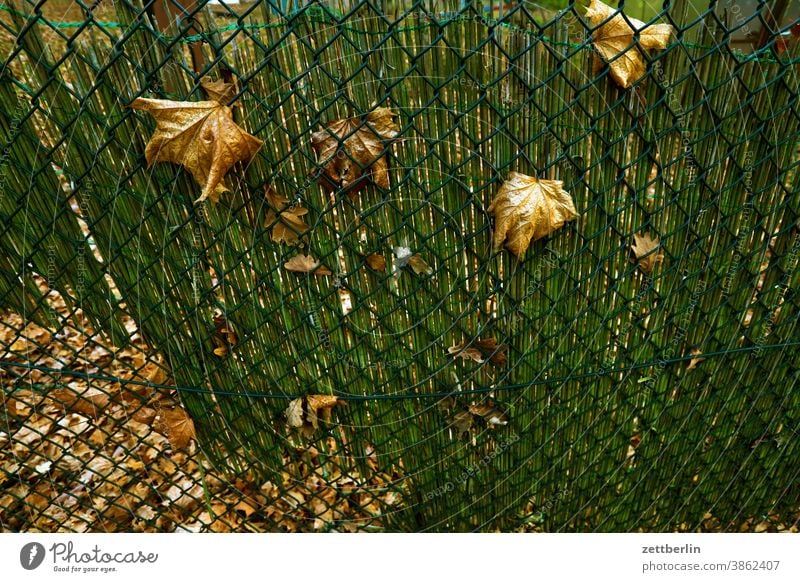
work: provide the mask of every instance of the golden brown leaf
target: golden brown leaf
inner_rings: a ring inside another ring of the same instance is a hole
[[[174,449],[180,449],[186,447],[191,439],[195,438],[195,427],[193,421],[186,411],[180,407],[170,409],[163,409],[159,411],[159,415],[153,426],[155,430],[167,436],[171,444]]]
[[[518,257],[523,257],[531,242],[548,235],[561,227],[568,221],[576,219],[578,215],[569,193],[563,190],[561,181],[542,180],[516,172],[511,172],[487,210],[495,218],[495,227],[493,237],[493,251],[499,250],[503,244]]]
[[[642,235],[638,233],[634,235],[634,243],[631,247],[638,261],[639,268],[643,271],[647,273],[651,272],[657,263],[662,262],[664,257],[663,252],[660,248],[660,239],[657,237],[653,238],[649,233]]]
[[[507,354],[508,346],[497,343],[496,339],[492,338],[482,339],[478,339],[470,341],[464,341],[457,345],[447,348],[448,354],[465,359],[471,359],[479,363],[483,363],[488,358],[491,363],[501,367],[507,363]]]
[[[271,228],[271,238],[273,242],[292,245],[299,242],[299,236],[308,231],[308,226],[302,217],[308,214],[308,210],[300,205],[290,205],[289,199],[278,194],[268,187],[266,196],[271,207],[268,211],[266,217],[266,225]],[[279,211],[277,215],[275,210]]]
[[[386,271],[386,260],[384,256],[378,253],[373,253],[366,256],[365,261],[368,267],[375,271],[383,273],[387,272]]]
[[[598,0],[592,0],[585,14],[593,27],[597,27],[593,33],[593,45],[604,61],[609,64],[612,78],[623,88],[628,88],[646,73],[646,65],[640,49],[665,49],[673,33],[673,28],[669,24],[647,25],[639,20],[624,16],[620,12]],[[634,37],[638,31],[638,44]]]
[[[397,115],[388,108],[378,107],[362,118],[349,118],[336,120],[326,124],[324,129],[312,134],[311,143],[317,155],[318,161],[325,171],[320,181],[330,190],[338,188],[346,188],[360,181],[366,171],[379,187],[389,189],[388,160],[384,152],[388,143],[395,139],[399,132],[399,128],[393,117]]]
[[[203,189],[197,203],[209,198],[214,202],[218,201],[220,194],[228,189],[223,184],[224,175],[238,162],[250,160],[262,146],[262,141],[246,132],[234,122],[230,108],[214,100],[194,102],[138,98],[131,103],[130,107],[150,113],[156,119],[156,129],[147,145],[145,155],[149,166],[157,162],[170,162],[184,166]]]
[[[284,264],[284,268],[289,271],[301,273],[312,273],[317,276],[325,276],[333,274],[331,270],[314,259],[309,255],[296,255]]]

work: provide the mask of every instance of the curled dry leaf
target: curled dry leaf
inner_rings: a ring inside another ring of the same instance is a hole
[[[369,268],[377,272],[384,273],[386,272],[386,260],[384,256],[378,253],[374,253],[364,256],[364,260]]]
[[[647,25],[643,22],[623,15],[622,13],[598,0],[592,0],[585,14],[595,29],[593,33],[593,44],[603,61],[609,64],[612,78],[623,88],[628,88],[645,74],[647,66],[640,50],[665,49],[673,33],[673,28],[669,24]],[[638,32],[638,44],[635,36]],[[595,57],[595,68],[597,63],[597,57]]]
[[[285,197],[278,194],[268,187],[266,193],[267,199],[271,207],[267,213],[265,223],[267,227],[271,227],[271,238],[273,242],[293,245],[299,243],[299,237],[308,231],[308,226],[302,217],[309,213],[307,209],[300,205],[290,205],[290,201]]]
[[[637,234],[634,234],[634,243],[631,247],[638,261],[639,268],[646,273],[650,273],[657,263],[662,262],[664,257],[663,252],[660,248],[660,239],[657,237],[653,238],[650,234]]]
[[[430,275],[434,272],[433,268],[429,266],[425,260],[418,254],[413,254],[408,260],[408,264],[417,275]]]
[[[187,169],[202,188],[202,192],[196,203],[208,198],[217,203],[221,193],[227,190],[223,183],[224,176],[238,162],[250,160],[262,146],[262,141],[246,132],[234,122],[231,108],[216,100],[193,102],[138,98],[131,103],[131,108],[149,113],[156,119],[156,129],[146,147],[145,154],[149,166],[157,162],[169,162],[181,165]],[[209,92],[210,96],[222,99],[231,91],[219,84],[212,84],[213,88]]]
[[[389,189],[388,161],[384,151],[388,143],[395,139],[400,131],[394,119],[397,115],[388,108],[378,107],[362,118],[349,118],[336,120],[326,124],[324,129],[312,134],[311,143],[319,162],[323,167],[322,184],[330,190],[349,187],[358,182],[365,171],[370,174],[375,184],[385,189]]]
[[[289,271],[301,273],[311,273],[317,276],[325,276],[333,274],[331,270],[317,261],[309,255],[304,255],[300,254],[293,257],[284,264],[284,268]]]
[[[181,449],[186,447],[189,443],[191,439],[196,438],[195,428],[193,420],[184,409],[180,407],[170,409],[161,409],[152,427],[158,432],[167,436],[171,444],[174,449]]]
[[[215,327],[215,332],[212,338],[213,354],[219,357],[224,357],[228,355],[233,347],[238,344],[238,336],[222,314],[216,314],[213,320]]]
[[[702,353],[699,349],[693,347],[690,351],[690,355],[694,356],[690,361],[686,371],[690,371],[696,368],[701,362],[705,360],[705,358],[701,357]]]
[[[479,403],[471,403],[467,405],[457,402],[454,398],[449,397],[439,402],[438,407],[443,413],[448,415],[448,426],[454,429],[459,437],[463,436],[479,426],[494,428],[508,425],[510,417],[507,411],[496,403],[491,397]]]
[[[493,364],[499,366],[505,365],[507,361],[507,354],[508,346],[497,343],[496,339],[491,338],[460,342],[460,344],[447,348],[447,354],[464,359],[471,359],[479,363],[483,363],[487,358]]]
[[[469,412],[474,415],[483,419],[489,427],[504,426],[509,423],[509,414],[503,409],[492,399],[487,399],[486,401],[476,404],[470,404],[468,408]]]
[[[518,257],[523,257],[531,242],[548,235],[563,226],[566,222],[576,219],[578,215],[571,197],[562,187],[562,181],[542,180],[516,172],[511,172],[487,210],[494,216],[495,226],[493,237],[493,251],[499,250],[503,244]]]
[[[319,419],[329,424],[331,417],[331,409],[340,403],[337,397],[329,395],[315,395],[311,394],[291,401],[285,412],[289,426],[299,430],[306,438],[310,437],[319,426]]]

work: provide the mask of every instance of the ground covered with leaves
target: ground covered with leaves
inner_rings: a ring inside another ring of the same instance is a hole
[[[178,401],[175,390],[147,388],[147,384],[168,385],[172,382],[160,359],[151,355],[132,321],[125,321],[132,338],[130,346],[120,350],[94,334],[79,313],[71,315],[61,298],[51,293],[53,309],[64,317],[65,325],[55,333],[12,312],[0,318],[0,359],[20,365],[0,367],[0,381],[3,385],[0,433],[0,527],[1,531],[78,532],[102,532],[357,531],[382,529],[380,515],[399,501],[397,493],[387,491],[384,480],[392,478],[377,472],[366,481],[321,466],[315,449],[304,450],[302,464],[288,452],[278,480],[261,482],[226,475],[211,466],[197,446],[194,423]]]

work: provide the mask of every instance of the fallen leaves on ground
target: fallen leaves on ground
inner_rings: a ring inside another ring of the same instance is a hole
[[[347,457],[338,452],[335,438],[327,439],[323,456],[311,445],[302,449],[286,448],[280,458],[277,477],[261,481],[249,474],[234,476],[220,472],[199,451],[194,440],[194,422],[179,404],[174,390],[152,388],[140,383],[170,384],[170,374],[162,359],[148,350],[131,319],[124,322],[134,336],[131,346],[121,349],[102,343],[84,318],[71,312],[60,297],[52,292],[53,306],[66,321],[58,333],[46,332],[53,338],[47,350],[36,355],[41,366],[55,368],[73,353],[86,354],[71,366],[124,381],[71,379],[38,370],[27,370],[22,374],[0,369],[5,394],[0,406],[5,422],[0,428],[0,531],[17,532],[247,532],[354,531],[382,527],[382,516],[400,507],[403,477],[394,470],[380,471],[374,449],[369,454],[370,475],[343,471]],[[10,346],[22,330],[41,337],[42,331],[10,312],[1,317],[0,345]],[[324,416],[328,401],[311,399],[311,407]],[[31,391],[31,383],[46,387]]]
[[[663,251],[660,247],[660,241],[659,237],[653,237],[650,233],[640,234],[634,234],[634,242],[631,247],[638,262],[639,268],[646,273],[651,273],[657,263],[662,262],[664,258]]]
[[[666,48],[673,33],[672,25],[666,24],[648,25],[641,21],[623,15],[623,13],[605,4],[599,0],[592,0],[585,14],[595,29],[593,33],[593,44],[603,61],[609,65],[612,78],[623,88],[628,88],[645,75],[646,65],[641,50],[658,49],[662,50]],[[597,56],[595,62],[595,70],[598,62]],[[638,43],[635,36],[638,32]]]
[[[368,174],[377,185],[385,189],[389,189],[388,160],[384,150],[399,135],[399,127],[395,120],[396,115],[390,108],[378,107],[362,118],[348,118],[336,120],[326,124],[324,129],[313,133],[311,137],[311,144],[316,153],[319,164],[323,167],[323,173],[320,178],[322,184],[330,190],[341,188],[349,188],[360,181],[364,173]],[[357,187],[349,193],[353,194],[361,188]]]
[[[576,219],[578,215],[571,197],[563,188],[563,182],[552,180],[542,180],[512,171],[502,185],[487,211],[494,216],[495,224],[493,235],[493,251],[498,251],[503,245],[519,258],[523,257],[531,242],[544,237],[561,228],[566,222]]]
[[[285,269],[292,272],[303,273],[311,273],[317,276],[327,276],[332,274],[332,271],[327,267],[321,264],[309,255],[304,255],[300,254],[293,257],[283,264]]]
[[[131,104],[131,108],[147,112],[155,118],[156,129],[146,147],[145,154],[149,166],[157,162],[169,162],[181,165],[187,169],[202,188],[202,192],[196,203],[208,199],[217,202],[221,193],[227,191],[222,179],[236,163],[250,160],[261,147],[262,141],[246,132],[234,122],[231,108],[224,104],[231,90],[221,85],[206,82],[204,86],[212,100],[195,102],[140,98],[135,99]]]
[[[495,338],[484,339],[466,340],[447,349],[448,354],[456,358],[461,358],[467,360],[472,360],[478,363],[484,363],[487,359],[493,364],[497,366],[502,366],[506,364],[507,360],[508,345],[498,344]]]

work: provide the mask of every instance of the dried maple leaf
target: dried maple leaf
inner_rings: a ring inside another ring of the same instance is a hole
[[[190,440],[196,437],[194,422],[185,410],[180,407],[170,409],[163,409],[159,411],[159,415],[154,424],[154,429],[168,437],[170,443],[174,449],[181,449],[187,446]]]
[[[488,358],[491,363],[501,367],[507,363],[507,354],[508,346],[502,344],[498,344],[494,338],[487,338],[461,342],[459,345],[452,346],[447,349],[448,354],[465,359],[471,359],[479,363],[483,363]]]
[[[308,231],[308,226],[302,217],[309,213],[307,209],[299,205],[290,205],[289,199],[276,193],[268,187],[266,197],[271,207],[268,211],[266,217],[266,225],[271,227],[271,241],[278,243],[295,244],[299,242],[299,236]]]
[[[531,242],[548,235],[561,227],[568,221],[576,219],[578,215],[569,193],[563,190],[561,181],[542,180],[516,172],[511,172],[487,210],[494,216],[495,226],[493,237],[493,248],[496,253],[503,244],[519,258],[523,257]]]
[[[287,419],[288,425],[293,428],[299,429],[303,436],[310,437],[319,426],[320,417],[325,422],[330,423],[331,411],[333,407],[340,403],[337,397],[329,395],[308,395],[303,397],[292,400],[289,404],[285,412]]]
[[[130,104],[131,108],[149,113],[156,119],[156,129],[146,147],[145,155],[149,166],[157,162],[169,162],[181,165],[187,169],[202,188],[202,192],[196,203],[209,198],[216,203],[221,193],[227,190],[223,183],[224,176],[238,162],[250,160],[262,146],[262,141],[246,132],[234,122],[231,108],[217,100],[193,102],[138,98]],[[224,99],[230,91],[217,82],[209,91],[208,81],[205,88],[212,98]]]
[[[598,0],[592,0],[585,14],[593,27],[597,27],[593,33],[593,45],[604,61],[609,64],[612,78],[623,88],[628,88],[645,74],[647,66],[640,50],[665,49],[673,33],[673,27],[668,24],[648,25],[641,21],[625,16],[620,12]],[[638,39],[634,37],[638,34]]]
[[[321,264],[309,255],[302,255],[301,254],[293,257],[284,264],[284,268],[289,271],[301,273],[312,273],[317,276],[322,276],[331,275],[332,271],[327,267]]]
[[[384,151],[388,143],[395,139],[399,133],[399,128],[393,117],[397,115],[388,108],[378,107],[362,118],[349,118],[336,120],[326,124],[324,129],[313,133],[311,137],[311,144],[324,171],[320,181],[330,190],[349,187],[359,182],[364,172],[368,172],[377,186],[385,189],[389,189],[388,161]],[[358,187],[350,192],[355,193]]]
[[[662,262],[664,257],[663,252],[660,248],[660,239],[657,237],[653,238],[649,233],[643,235],[638,233],[634,235],[634,243],[631,247],[638,261],[639,268],[643,271],[647,273],[651,272],[657,263]]]

